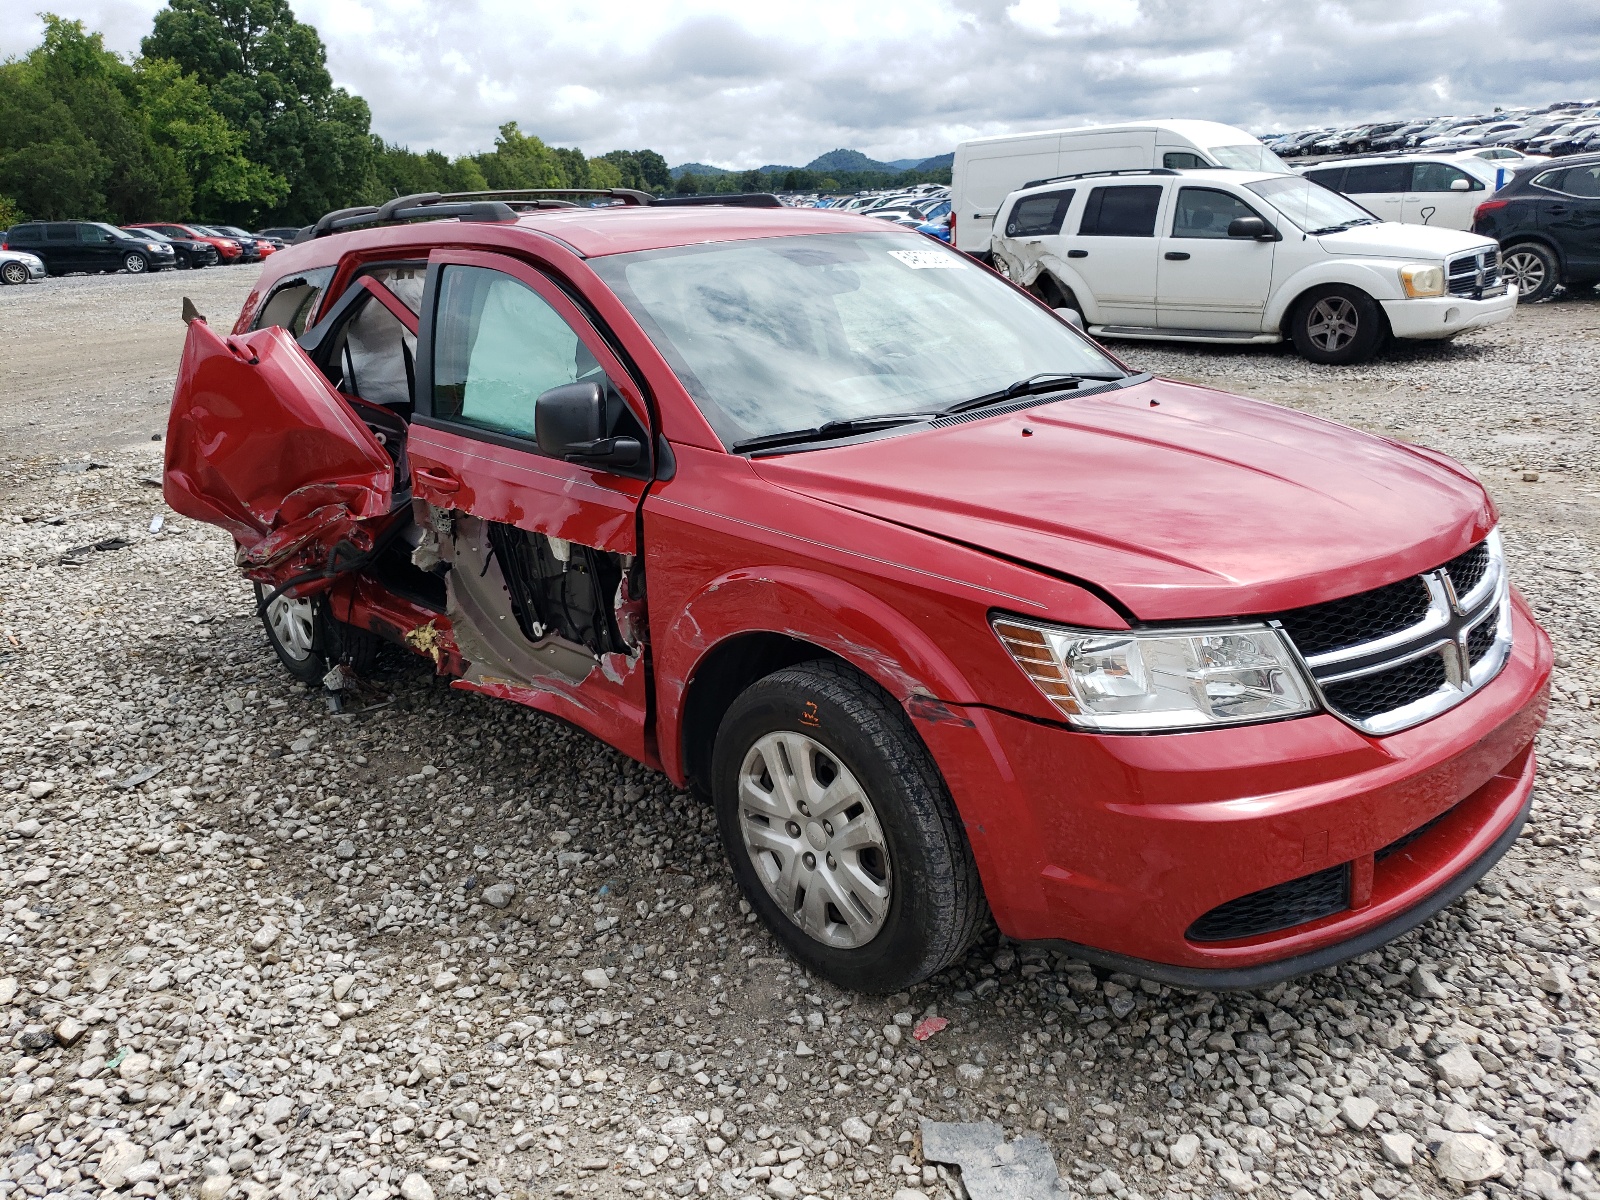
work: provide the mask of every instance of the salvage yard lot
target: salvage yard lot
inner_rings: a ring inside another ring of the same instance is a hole
[[[421,660],[393,653],[338,713],[278,668],[220,532],[166,513],[157,487],[164,416],[182,338],[180,296],[228,327],[255,275],[242,267],[144,278],[69,278],[0,292],[0,899],[0,1196],[123,1187],[138,1195],[599,1195],[952,1196],[949,1171],[922,1163],[917,1118],[991,1121],[1045,1138],[1073,1191],[1120,1195],[1452,1196],[1464,1181],[1515,1194],[1600,1196],[1587,1156],[1600,1138],[1597,972],[1600,854],[1593,835],[1600,627],[1595,431],[1600,297],[1561,299],[1453,343],[1405,346],[1359,368],[1317,368],[1279,350],[1112,344],[1134,366],[1246,393],[1441,449],[1472,465],[1499,502],[1513,575],[1552,634],[1559,659],[1530,831],[1484,885],[1418,931],[1352,965],[1257,993],[1197,995],[1105,973],[988,935],[961,967],[896,998],[852,997],[806,977],[741,910],[706,807],[588,737],[524,710],[440,687]],[[931,1013],[951,1023],[922,1043],[909,1028]]]

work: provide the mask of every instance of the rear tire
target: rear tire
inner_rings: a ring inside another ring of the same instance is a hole
[[[814,661],[783,669],[756,682],[733,702],[719,728],[712,754],[712,793],[725,850],[744,896],[777,939],[803,966],[843,988],[879,994],[901,990],[945,968],[970,944],[986,911],[980,880],[955,807],[941,776],[901,708],[870,681],[840,663]]]
[[[1560,266],[1553,252],[1538,243],[1527,242],[1513,245],[1503,252],[1501,262],[1502,276],[1519,288],[1519,303],[1536,303],[1550,297],[1560,282]]]
[[[1367,361],[1378,351],[1388,330],[1377,302],[1358,289],[1344,285],[1330,285],[1310,290],[1296,305],[1290,324],[1290,333],[1296,351],[1311,361],[1327,365],[1345,365]]]
[[[255,589],[257,607],[270,644],[282,665],[292,676],[309,685],[319,686],[332,665],[345,662],[359,675],[369,674],[375,662],[380,640],[370,632],[349,625],[333,618],[324,595],[295,599],[286,595],[278,597],[263,610],[260,603],[270,592],[257,583]]]

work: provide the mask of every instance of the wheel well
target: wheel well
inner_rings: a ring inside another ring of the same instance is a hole
[[[1553,255],[1563,276],[1565,276],[1567,269],[1566,261],[1561,249],[1557,244],[1545,237],[1535,234],[1519,235],[1503,246],[1501,251],[1502,261],[1506,254],[1520,246],[1527,245],[1536,245]]]
[[[701,795],[709,795],[712,744],[723,717],[738,695],[754,682],[775,671],[802,662],[820,659],[841,662],[846,661],[811,643],[780,634],[764,632],[736,636],[717,645],[698,666],[688,684],[683,705],[682,740],[683,760],[691,788]]]
[[[1382,324],[1383,336],[1387,338],[1393,334],[1383,304],[1354,284],[1322,283],[1311,285],[1294,297],[1285,310],[1279,325],[1278,332],[1286,337],[1292,337],[1292,325],[1302,306],[1315,294],[1331,287],[1345,287],[1361,293],[1374,303]]]

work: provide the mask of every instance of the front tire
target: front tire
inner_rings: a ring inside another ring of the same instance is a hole
[[[1501,263],[1502,276],[1517,286],[1521,303],[1536,303],[1548,298],[1560,283],[1560,266],[1555,256],[1548,248],[1536,243],[1522,243],[1513,246],[1503,252]]]
[[[1297,304],[1291,323],[1290,334],[1297,353],[1311,361],[1327,365],[1344,365],[1364,362],[1376,354],[1384,338],[1386,326],[1378,305],[1370,296],[1356,288],[1343,285],[1332,285],[1311,290]]]
[[[7,285],[18,285],[27,283],[29,279],[29,273],[27,269],[22,263],[12,261],[0,266],[0,277]]]
[[[736,699],[721,722],[712,755],[712,791],[724,847],[746,900],[790,954],[811,970],[843,988],[872,993],[896,992],[943,969],[969,945],[985,912],[981,884],[953,802],[931,758],[898,705],[870,681],[841,664],[816,660],[779,671],[755,683]]]
[[[131,274],[142,274],[149,270],[150,264],[143,254],[131,252],[124,257],[123,264],[126,271]]]

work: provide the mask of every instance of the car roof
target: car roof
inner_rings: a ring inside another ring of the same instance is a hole
[[[822,233],[881,232],[892,228],[879,219],[823,209],[721,207],[713,205],[680,208],[631,206],[602,208],[548,209],[522,215],[516,225],[555,236],[588,258],[716,242]]]

